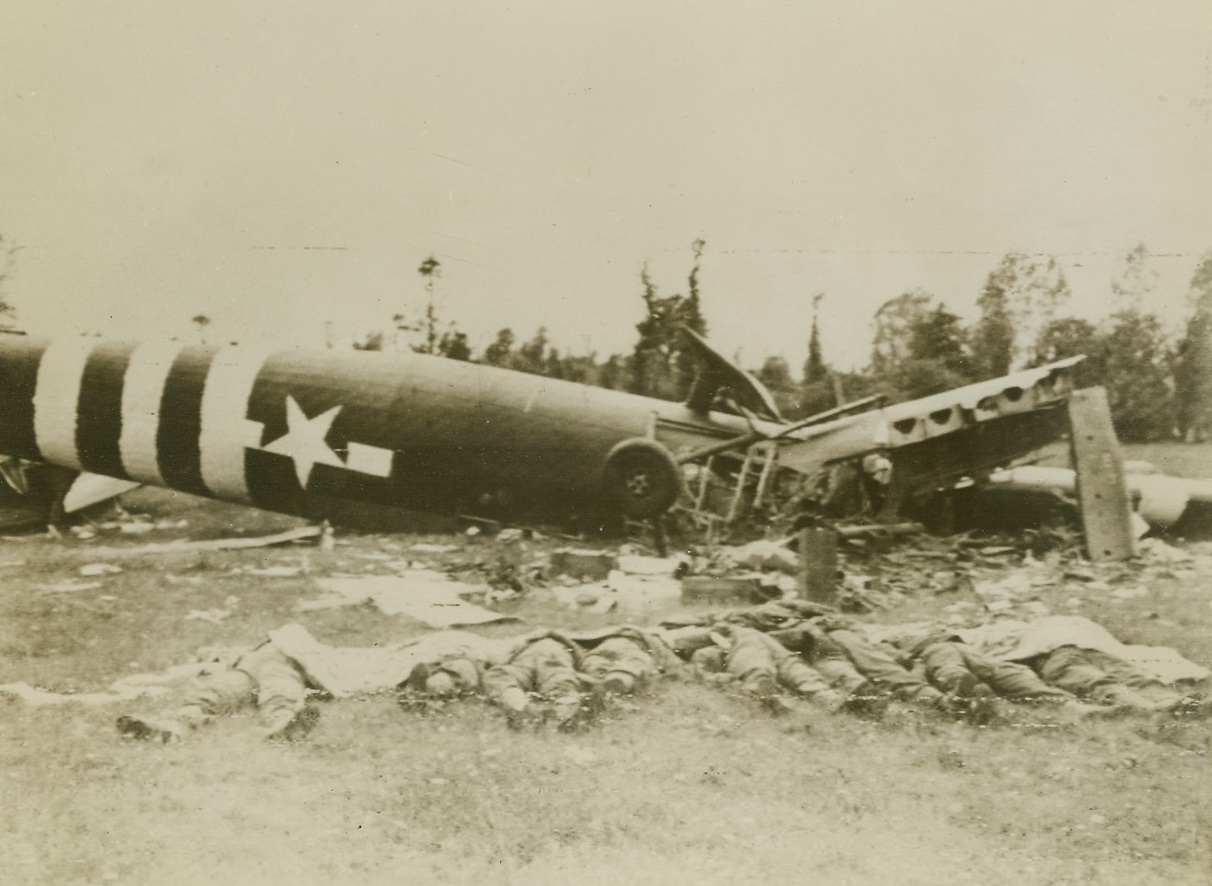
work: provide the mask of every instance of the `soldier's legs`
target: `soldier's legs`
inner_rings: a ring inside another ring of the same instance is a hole
[[[547,698],[556,699],[579,695],[580,681],[576,668],[574,654],[568,646],[554,639],[548,638],[536,642],[529,647],[534,669],[536,691]]]
[[[191,731],[207,724],[216,717],[233,714],[256,701],[256,685],[252,677],[243,671],[228,667],[212,672],[204,672],[194,679],[189,695],[168,717],[135,717],[124,715],[118,718],[117,727],[124,736],[134,739],[167,742],[180,740]]]
[[[727,669],[740,683],[743,690],[762,697],[770,697],[777,694],[778,667],[773,651],[765,636],[757,631],[746,630],[735,632],[733,643],[727,654]]]
[[[957,644],[945,641],[929,644],[921,651],[919,658],[927,679],[944,692],[964,697],[972,697],[977,686],[983,681],[968,668],[962,651]]]
[[[278,719],[286,715],[292,716],[304,708],[306,699],[306,687],[303,675],[297,666],[273,644],[266,644],[241,657],[236,663],[235,668],[249,675],[256,684],[257,701],[262,717],[268,720]]]
[[[1155,703],[1134,689],[1119,682],[1111,675],[1102,669],[1100,658],[1091,651],[1071,646],[1064,646],[1055,650],[1042,659],[1036,666],[1043,681],[1079,696],[1088,697],[1099,703],[1149,711],[1158,709]]]
[[[575,668],[575,660],[571,650],[561,642],[552,638],[544,638],[530,643],[517,653],[508,664],[495,666],[484,675],[484,687],[490,698],[504,706],[509,714],[516,715],[526,711],[529,705],[528,692],[536,692],[554,699],[568,709],[574,709],[579,703],[579,682]]]
[[[853,632],[845,630],[834,630],[829,632],[829,637],[840,646],[860,674],[873,682],[890,690],[895,696],[904,700],[936,705],[944,701],[942,692],[930,684],[923,675],[910,672],[900,665],[893,656]]]
[[[859,672],[840,645],[833,641],[825,631],[819,631],[814,634],[809,661],[814,668],[824,676],[831,686],[849,695],[859,691],[867,686],[870,681]]]
[[[490,699],[503,705],[508,709],[520,711],[526,707],[528,702],[527,694],[535,684],[534,672],[527,662],[516,663],[512,662],[507,664],[495,665],[485,673],[483,680],[486,693]]]
[[[258,705],[265,738],[272,740],[296,740],[305,737],[314,727],[319,717],[318,709],[306,704],[306,683],[302,671],[283,653],[276,647],[267,643],[237,660],[236,668],[247,673],[256,684]]]
[[[1039,701],[1063,703],[1073,700],[1074,696],[1063,689],[1048,685],[1031,668],[1019,663],[1000,660],[985,654],[967,645],[951,644],[960,649],[968,669],[1001,696],[1020,701]]]
[[[1183,698],[1183,694],[1170,685],[1165,683],[1141,668],[1124,660],[1096,650],[1090,650],[1090,660],[1117,682],[1129,687],[1162,708],[1177,706]]]
[[[840,709],[846,700],[846,694],[831,687],[829,681],[814,668],[806,664],[797,656],[792,654],[778,661],[778,678],[781,683],[792,688],[798,694],[810,699],[816,704],[832,712]]]

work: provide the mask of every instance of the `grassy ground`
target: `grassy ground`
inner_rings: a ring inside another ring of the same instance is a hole
[[[1124,459],[1151,463],[1164,473],[1179,477],[1202,479],[1212,479],[1212,443],[1192,444],[1164,443],[1124,445],[1122,449]],[[1057,443],[1044,448],[1037,457],[1041,464],[1067,467],[1069,463],[1069,453],[1067,443]]]
[[[472,701],[424,714],[402,712],[388,696],[322,703],[322,722],[307,742],[284,746],[261,743],[251,716],[224,721],[176,746],[122,742],[112,724],[119,710],[154,711],[167,703],[149,699],[127,705],[34,707],[0,698],[0,877],[4,884],[140,884],[619,883],[742,883],[808,879],[821,883],[1203,884],[1212,869],[1212,804],[1206,747],[1168,722],[1134,719],[1053,729],[1026,717],[1020,724],[981,728],[922,715],[894,725],[802,712],[773,720],[747,699],[715,687],[671,682],[611,711],[597,727],[578,735],[511,733],[493,709]],[[293,521],[150,490],[127,497],[128,508],[189,525],[131,537],[106,529],[92,538],[0,540],[0,599],[0,682],[22,681],[59,692],[99,691],[116,677],[185,662],[199,646],[252,644],[268,629],[296,619],[330,644],[361,645],[418,634],[420,625],[364,607],[298,613],[295,602],[316,595],[313,575],[375,571],[386,557],[406,556],[415,536],[340,535],[333,552],[302,546],[218,553],[119,558],[123,573],[84,580],[92,546],[276,531]],[[1040,588],[1038,599],[1055,610],[1088,614],[1128,641],[1172,645],[1200,664],[1212,665],[1212,548],[1203,545],[1194,564],[1112,568],[1096,582],[1071,581]],[[925,591],[927,565],[895,572],[903,592],[877,619],[891,621],[934,615],[970,593]],[[444,565],[470,566],[496,556],[492,542],[459,537]],[[529,625],[591,621],[537,600],[514,607]],[[290,578],[250,575],[247,568],[302,565],[308,572]],[[886,567],[877,561],[851,563],[849,569],[877,575]],[[218,624],[186,616],[212,610],[230,612]],[[99,580],[100,588],[64,591],[61,582]],[[922,591],[907,586],[919,567]]]

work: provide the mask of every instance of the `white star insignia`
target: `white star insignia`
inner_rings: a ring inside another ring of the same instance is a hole
[[[345,464],[325,441],[331,426],[342,406],[336,406],[314,417],[308,417],[293,397],[288,394],[286,402],[287,433],[262,447],[267,452],[289,456],[294,462],[296,472],[301,487],[306,489],[313,467],[318,464],[345,468]]]

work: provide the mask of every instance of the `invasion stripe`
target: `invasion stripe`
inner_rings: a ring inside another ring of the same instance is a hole
[[[250,395],[259,372],[269,355],[261,349],[233,347],[221,350],[211,363],[201,400],[199,445],[202,482],[214,497],[251,504],[247,479],[245,449],[261,446],[263,425],[247,418]]]
[[[177,356],[166,380],[160,406],[160,420],[156,441],[160,473],[169,487],[184,492],[204,496],[209,494],[202,480],[199,439],[201,427],[201,403],[206,378],[215,350],[196,347],[185,347]]]
[[[67,338],[52,342],[44,351],[39,365],[33,401],[34,407],[34,428],[38,449],[43,460],[64,467],[81,468],[76,442],[77,410],[84,368],[96,341],[80,338]]]
[[[33,400],[36,384],[39,349],[44,343],[33,343],[24,335],[0,335],[0,454],[30,459],[38,458],[33,419]]]
[[[124,379],[135,344],[127,342],[99,344],[90,355],[83,370],[77,414],[76,442],[81,464],[85,470],[113,477],[128,478],[122,463],[120,443]]]
[[[156,443],[160,417],[160,408],[166,380],[176,357],[184,346],[163,340],[141,344],[130,356],[123,386],[119,447],[125,474],[131,478],[155,485],[165,485],[165,481],[159,470]]]

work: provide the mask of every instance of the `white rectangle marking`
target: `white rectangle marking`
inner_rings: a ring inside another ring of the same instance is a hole
[[[350,441],[348,445],[348,456],[346,465],[349,470],[384,478],[391,476],[394,451]]]

